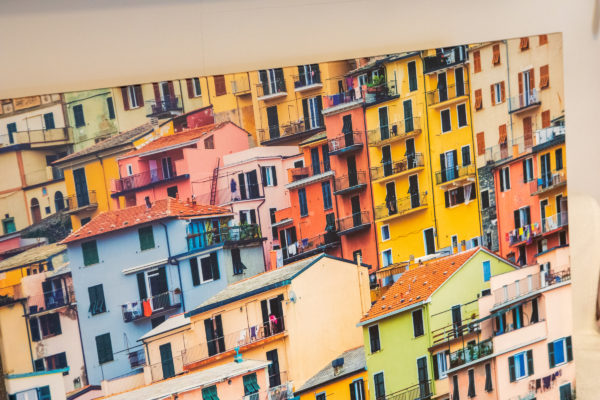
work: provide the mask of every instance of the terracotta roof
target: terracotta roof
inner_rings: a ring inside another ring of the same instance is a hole
[[[383,297],[376,302],[361,320],[361,323],[427,300],[444,282],[481,248],[477,247],[466,251],[432,260],[405,272],[398,279],[387,291]]]
[[[114,210],[103,212],[98,215],[86,224],[73,232],[60,243],[64,244],[107,233],[129,228],[150,222],[170,218],[175,218],[229,214],[230,210],[224,207],[206,205],[194,204],[190,202],[185,202],[172,198],[168,198],[155,201],[149,210],[145,204],[118,210]]]
[[[17,267],[21,267],[44,261],[61,252],[66,251],[66,246],[56,243],[42,246],[37,246],[14,256],[1,261],[0,264],[0,271],[6,271]]]
[[[138,138],[152,131],[154,127],[149,123],[147,123],[128,131],[122,132],[107,138],[89,147],[77,152],[73,153],[53,162],[54,165],[73,160],[87,155],[96,153],[100,151],[131,143]]]
[[[136,150],[131,151],[120,157],[121,158],[125,158],[150,152],[173,146],[195,143],[199,138],[224,126],[229,122],[208,125],[198,128],[189,130],[158,138]]]

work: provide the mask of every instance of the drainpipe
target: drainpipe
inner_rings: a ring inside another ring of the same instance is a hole
[[[27,335],[29,346],[30,359],[32,364],[32,370],[35,371],[35,368],[33,356],[31,348],[31,339],[30,335],[29,328],[27,325],[26,327]],[[20,301],[21,304],[23,309],[24,315],[27,315],[26,306],[24,301]],[[26,322],[26,326],[29,319],[28,318],[25,318]]]
[[[186,312],[185,301],[185,296],[183,291],[181,275],[179,262],[176,258],[175,260],[175,264],[170,263],[172,259],[171,252],[169,238],[166,224],[165,224],[161,222],[160,225],[162,225],[164,229],[166,238],[168,257],[168,263],[171,265],[176,265],[181,293],[181,300],[183,312]]]
[[[368,135],[366,123],[366,106],[364,102],[361,107],[363,111],[363,121],[364,135],[363,139],[365,142],[367,154],[367,165],[366,178],[369,183],[369,189],[372,207],[373,229],[376,248],[376,262],[375,269],[379,269],[380,262],[379,249],[379,245],[377,235],[377,226],[375,220],[375,206],[372,187],[372,181],[370,178],[371,165],[370,160],[370,153],[368,143]],[[370,282],[370,276],[369,278],[369,284]],[[362,257],[361,260],[362,263]]]
[[[85,358],[85,353],[83,350],[84,348],[82,339],[81,328],[80,323],[79,314],[77,311],[77,323],[81,348],[82,349],[82,353],[84,364],[85,383],[89,383],[89,377],[87,369],[87,364]]]
[[[507,83],[508,97],[508,103],[507,108],[510,104],[511,93],[510,86],[510,69],[509,58],[508,45],[507,40],[503,40],[502,42],[503,42],[505,46],[506,56]],[[509,113],[510,126],[511,130],[511,136],[512,142],[514,142],[513,123],[512,119],[512,115],[513,114]]]
[[[109,191],[107,186],[105,172],[102,158],[97,154],[95,154],[96,158],[100,161],[101,164],[102,174],[103,183],[106,195],[107,205],[108,205],[108,209],[111,209],[110,204],[110,198]],[[117,201],[119,201],[118,199],[117,197]]]
[[[180,90],[180,94],[182,103],[182,114],[185,114],[184,98],[181,83],[181,79],[178,80]],[[189,98],[189,93],[188,96]]]
[[[265,189],[263,185],[263,199],[261,203],[257,206],[257,218],[260,231],[262,236],[263,229],[262,226],[260,215],[260,207],[266,202],[266,198]],[[263,256],[263,261],[266,268],[267,263],[264,246],[262,246],[263,248],[262,254]],[[260,171],[261,169],[261,165],[257,164],[259,168]]]

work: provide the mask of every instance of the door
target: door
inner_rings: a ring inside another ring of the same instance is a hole
[[[547,216],[546,213],[546,209],[548,206],[548,201],[549,200],[545,199],[541,201],[540,202],[540,209],[541,217],[542,231],[545,232],[549,230],[547,226],[546,225],[546,220]]]
[[[217,315],[216,317],[210,318],[204,320],[206,340],[207,344],[208,351],[208,355],[211,356],[225,351],[225,345],[222,325],[221,316]]]
[[[416,162],[415,145],[414,140],[415,139],[411,138],[406,140],[406,149],[407,167],[408,169],[415,168],[416,166]]]
[[[321,109],[320,111],[319,101],[320,97],[315,97],[313,98],[309,98],[308,101],[309,123],[305,130],[311,129],[315,129],[320,127],[320,117]]]
[[[351,115],[346,115],[344,116],[343,117],[343,126],[342,131],[344,135],[345,143],[345,147],[353,146],[354,142],[352,123],[352,120]]]
[[[528,70],[522,72],[523,80],[523,97],[521,106],[525,107],[529,105],[530,103],[531,90],[530,87],[530,78],[531,80],[530,71]]]
[[[152,182],[156,182],[158,179],[158,172],[157,161],[155,160],[149,160],[148,165],[149,165],[150,177],[150,178]]]
[[[149,296],[152,300],[153,312],[166,308],[170,305],[169,298],[165,267],[160,267],[159,269],[148,273],[147,278],[149,290]]]
[[[281,384],[280,370],[278,358],[278,353],[276,349],[266,352],[266,357],[269,362],[270,360],[270,365],[268,366],[269,382],[269,387],[271,388],[282,385]]]
[[[319,149],[317,148],[312,148],[311,151],[311,159],[312,169],[313,175],[317,175],[321,173],[320,162],[319,153]]]
[[[404,125],[405,133],[413,132],[414,128],[413,118],[412,107],[412,101],[410,100],[406,100],[403,102],[404,112]]]
[[[247,182],[248,188],[249,198],[253,199],[259,197],[259,188],[257,170],[253,170],[246,173]]]
[[[269,135],[270,139],[272,139],[280,137],[279,124],[278,117],[277,106],[267,107],[267,113],[268,127]]]
[[[389,138],[390,137],[389,132],[388,110],[387,107],[381,107],[383,108],[379,108],[379,118],[380,136],[381,140],[385,140]]]
[[[445,182],[453,180],[457,178],[457,150],[453,150],[440,154],[441,166],[444,172],[442,181]]]
[[[350,400],[365,400],[364,388],[364,384],[363,379],[358,379],[353,381],[350,385]]]
[[[552,184],[552,180],[550,164],[550,155],[551,154],[547,153],[542,155],[540,159],[541,169],[542,188],[546,188]]]
[[[386,185],[386,206],[388,210],[389,215],[393,215],[397,213],[397,207],[396,194],[395,183],[393,182],[388,182]]]
[[[42,219],[41,211],[40,207],[39,202],[36,198],[32,198],[31,201],[30,206],[30,210],[33,222],[35,224],[39,223]]]
[[[446,74],[447,73],[443,72],[438,74],[438,87],[437,85],[438,92],[439,102],[442,102],[447,100],[448,99],[447,86]]]
[[[161,93],[161,99],[163,102],[163,109],[168,110],[168,108],[171,103],[171,94],[169,88],[169,82],[165,81],[166,82],[162,82],[159,84]]]
[[[89,201],[87,185],[85,172],[84,168],[74,169],[73,172],[74,182],[76,194],[76,205],[72,208],[77,208],[89,205]]]
[[[461,327],[462,323],[461,308],[460,304],[452,307],[452,321],[454,333],[454,337],[456,338],[462,335],[462,331]]]
[[[9,144],[14,144],[14,133],[18,132],[17,131],[17,127],[15,122],[7,124],[7,127],[9,139]]]
[[[391,147],[389,146],[386,146],[382,147],[382,164],[383,168],[384,176],[388,176],[393,174],[393,168],[391,154]]]
[[[359,196],[355,196],[351,198],[351,202],[353,221],[353,226],[356,227],[362,225],[361,216],[362,218],[360,206]]]
[[[420,206],[420,200],[419,189],[418,176],[416,175],[412,175],[410,176],[409,177],[409,192],[411,204],[411,208],[416,208]]]
[[[420,398],[424,399],[430,396],[428,371],[427,362],[427,357],[422,357],[417,360],[418,375],[419,383]]]
[[[464,96],[465,92],[465,87],[463,69],[464,68],[460,67],[455,69],[455,77],[456,93],[456,97]]]
[[[160,345],[159,348],[163,375],[163,379],[172,378],[175,374],[174,365],[172,355],[171,343],[165,343],[167,344]]]
[[[433,228],[429,228],[423,231],[424,238],[425,250],[427,255],[436,253],[435,252],[434,233],[434,232]]]
[[[353,187],[358,185],[358,178],[357,174],[355,157],[350,155],[347,159],[348,179],[349,187]]]
[[[163,179],[169,179],[173,177],[174,175],[174,171],[171,158],[170,157],[166,157],[161,159],[162,167]]]
[[[557,227],[561,227],[563,224],[563,218],[566,218],[566,201],[561,194],[555,197],[556,209],[556,217]],[[565,212],[563,215],[563,211]]]

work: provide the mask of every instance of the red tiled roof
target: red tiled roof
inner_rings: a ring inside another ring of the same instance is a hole
[[[149,210],[145,205],[130,207],[123,209],[103,212],[71,234],[60,243],[64,244],[107,233],[125,229],[150,222],[168,218],[177,218],[229,214],[230,210],[224,207],[195,204],[171,198],[157,200]]]
[[[418,266],[403,273],[400,277],[387,291],[384,296],[375,303],[360,322],[364,322],[387,314],[426,300],[457,270],[481,248],[479,247],[473,249],[429,261],[420,266]]]

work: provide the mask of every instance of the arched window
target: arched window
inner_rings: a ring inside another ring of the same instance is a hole
[[[42,218],[41,215],[41,211],[39,203],[36,197],[31,199],[31,203],[30,210],[34,225],[35,224],[40,222]]]
[[[58,191],[56,191],[54,196],[55,206],[56,212],[57,212],[65,208],[63,195],[62,192]]]

